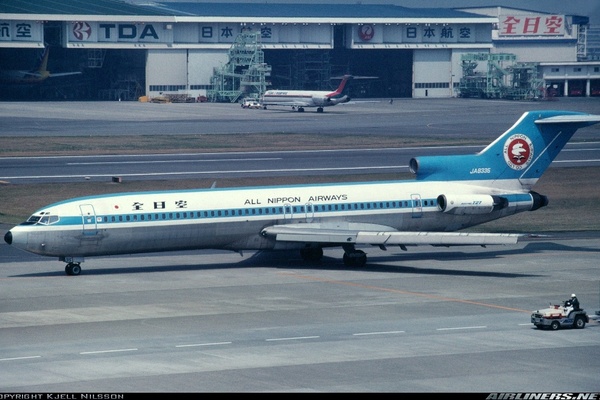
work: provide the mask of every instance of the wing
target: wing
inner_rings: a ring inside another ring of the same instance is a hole
[[[266,236],[272,236],[278,241],[332,244],[358,244],[384,246],[389,245],[424,245],[443,246],[466,245],[498,245],[515,244],[521,235],[513,234],[480,233],[462,232],[400,232],[391,227],[373,224],[347,223],[337,226],[328,226],[320,224],[306,223],[308,224],[276,225],[264,228],[261,233]]]
[[[83,73],[81,72],[66,72],[62,73],[51,73],[49,77],[58,77],[65,76],[78,75]]]

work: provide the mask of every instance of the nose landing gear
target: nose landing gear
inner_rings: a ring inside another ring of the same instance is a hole
[[[80,264],[84,261],[84,257],[61,257],[63,256],[59,257],[59,261],[62,261],[67,263],[66,267],[65,265],[65,270],[66,274],[71,276],[75,276],[80,274],[82,270]]]

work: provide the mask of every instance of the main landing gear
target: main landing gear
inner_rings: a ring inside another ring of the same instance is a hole
[[[80,274],[81,272],[81,268],[80,263],[77,263],[71,262],[66,265],[65,270],[66,274],[71,276],[75,276]]]
[[[345,266],[350,267],[362,267],[366,265],[367,260],[367,256],[365,252],[361,250],[357,250],[352,246],[344,246],[344,250],[343,261]],[[323,255],[323,251],[321,247],[308,247],[304,248],[300,251],[302,259],[308,262],[316,262],[320,260]]]

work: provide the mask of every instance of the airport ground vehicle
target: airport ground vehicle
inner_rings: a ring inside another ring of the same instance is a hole
[[[250,100],[246,100],[241,104],[242,108],[257,109],[258,109],[262,108],[261,104],[258,101],[249,99]]]
[[[541,329],[548,328],[552,330],[557,330],[563,327],[571,327],[581,329],[585,327],[585,324],[589,322],[589,317],[584,309],[575,310],[571,307],[566,307],[564,305],[552,305],[547,308],[534,311],[531,315],[531,321],[536,327]]]

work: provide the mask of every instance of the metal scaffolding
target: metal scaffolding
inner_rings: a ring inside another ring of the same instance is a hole
[[[215,69],[211,78],[211,89],[207,91],[207,96],[210,102],[236,102],[243,98],[260,98],[265,91],[268,84],[266,78],[270,75],[271,67],[264,62],[264,55],[260,41],[260,32],[245,32],[238,35],[234,43],[228,52],[229,60],[224,66]]]
[[[543,80],[539,78],[539,63],[517,63],[515,54],[501,53],[496,54],[488,53],[470,53],[463,55],[461,59],[462,63],[463,75],[460,81],[459,90],[461,97],[495,98],[522,99],[530,99],[543,97]],[[486,62],[485,71],[475,71],[480,62]]]

